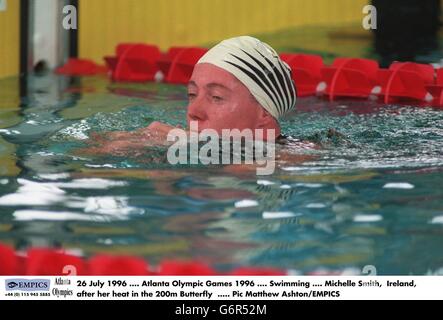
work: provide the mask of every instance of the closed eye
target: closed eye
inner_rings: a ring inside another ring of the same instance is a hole
[[[191,100],[195,99],[197,95],[194,93],[188,93],[188,99]]]
[[[223,101],[223,98],[219,96],[212,96],[213,101],[215,102],[219,102]]]

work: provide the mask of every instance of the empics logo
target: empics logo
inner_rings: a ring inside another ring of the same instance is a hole
[[[6,279],[5,282],[5,290],[8,291],[12,291],[16,290],[23,291],[49,291],[50,289],[50,280],[48,279]]]

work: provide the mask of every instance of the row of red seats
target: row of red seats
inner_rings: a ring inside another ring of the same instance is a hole
[[[366,98],[373,96],[380,98],[384,103],[407,102],[443,107],[443,69],[434,69],[432,65],[407,62],[395,62],[387,69],[380,68],[375,60],[356,58],[336,58],[330,67],[324,65],[321,56],[301,54],[281,54],[282,59],[293,69],[293,76],[296,83],[299,96],[320,95],[325,95],[332,101],[342,97],[361,98]]]
[[[106,73],[109,69],[112,81],[143,82],[157,80],[162,80],[168,83],[181,84],[185,84],[189,81],[194,67],[198,60],[206,53],[207,49],[196,47],[173,47],[169,49],[167,53],[162,53],[157,46],[142,44],[119,44],[116,49],[116,56],[104,56],[107,67],[96,65],[93,61],[85,59],[69,59],[65,65],[56,69],[56,73],[76,76]],[[162,76],[158,79],[159,71]]]
[[[18,255],[11,247],[0,244],[0,276],[5,275],[43,275],[47,276],[70,275],[101,275],[105,276],[122,275],[219,275],[236,275],[240,276],[253,275],[286,275],[287,271],[271,268],[241,267],[224,274],[218,272],[204,263],[169,260],[162,261],[157,268],[152,268],[143,258],[119,256],[101,255],[95,256],[87,260],[77,256],[71,255],[59,250],[42,248],[37,248],[29,249],[25,255]]]
[[[110,56],[103,57],[111,71],[113,81],[129,81],[140,82],[156,80],[156,75],[161,71],[163,79],[166,83],[186,84],[189,80],[196,62],[208,51],[204,48],[194,47],[173,47],[169,49],[167,53],[162,53],[157,46],[142,44],[119,44],[116,49],[116,56],[108,57]]]
[[[324,95],[332,101],[342,97],[361,98],[376,97],[385,103],[405,103],[422,104],[443,107],[443,69],[434,69],[431,65],[408,62],[395,62],[387,69],[380,68],[375,60],[356,58],[338,58],[329,66],[324,65],[322,57],[318,55],[296,54],[281,54],[281,58],[292,68],[299,96]],[[198,60],[206,53],[207,49],[195,47],[171,47],[167,53],[162,53],[157,46],[144,44],[119,44],[116,49],[116,55],[104,58],[111,72],[111,76],[114,81],[129,81],[140,82],[158,80],[163,80],[168,83],[185,84],[189,81],[193,69]],[[78,75],[98,73],[104,70],[90,61],[72,59],[56,72]],[[163,79],[157,79],[159,72],[163,75]]]

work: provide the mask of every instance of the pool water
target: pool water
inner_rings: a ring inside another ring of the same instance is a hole
[[[443,264],[443,110],[410,106],[383,105],[373,101],[347,100],[332,103],[318,98],[299,99],[295,110],[282,121],[283,131],[295,137],[315,141],[323,146],[318,150],[297,150],[314,157],[303,164],[287,163],[272,175],[261,177],[228,171],[223,167],[173,166],[164,161],[165,148],[153,148],[117,156],[87,156],[78,154],[91,132],[134,130],[157,120],[174,125],[185,125],[186,91],[184,86],[157,84],[115,84],[102,77],[69,78],[47,75],[42,77],[30,76],[27,80],[27,93],[19,104],[12,94],[17,79],[0,79],[0,88],[7,88],[0,93],[0,243],[12,244],[17,250],[38,246],[64,248],[87,257],[97,253],[104,253],[140,256],[154,264],[166,258],[204,261],[221,271],[240,266],[261,266],[282,268],[303,274],[322,271],[360,270],[367,265],[375,266],[378,274],[419,274],[442,273]],[[327,136],[330,127],[344,134],[342,138]]]

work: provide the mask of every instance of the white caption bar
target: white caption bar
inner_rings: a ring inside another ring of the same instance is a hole
[[[92,276],[84,277],[71,276],[67,277],[50,277],[2,276],[0,280],[0,300],[4,299],[77,300],[207,300],[296,300],[307,299],[311,300],[322,299],[334,300],[347,299],[355,300],[368,299],[386,300],[399,299],[424,299],[439,300],[443,299],[443,276],[437,276],[288,276],[256,276],[250,277],[228,276],[199,277],[193,276],[121,277],[96,277]]]

